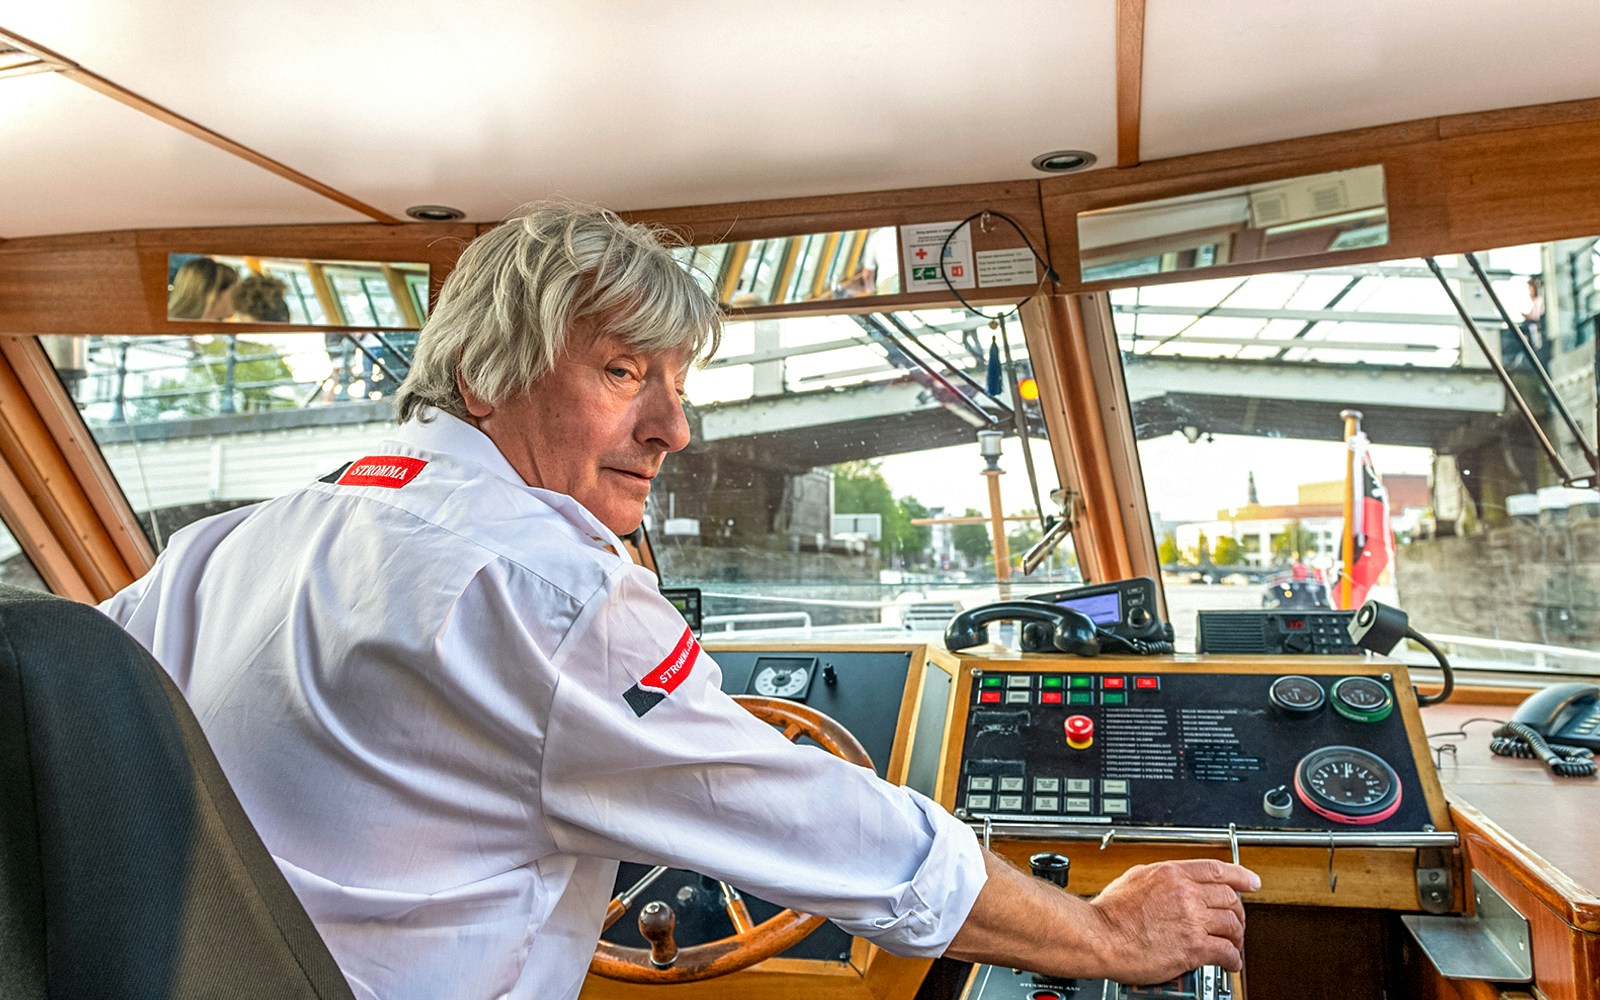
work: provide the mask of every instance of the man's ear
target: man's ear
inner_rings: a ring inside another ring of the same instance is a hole
[[[493,414],[494,407],[471,390],[458,368],[455,375],[458,392],[464,403],[467,411],[472,417],[481,419]]]

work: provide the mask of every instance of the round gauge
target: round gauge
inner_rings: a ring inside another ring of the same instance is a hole
[[[754,676],[751,683],[751,690],[756,694],[767,697],[786,698],[795,698],[807,690],[811,675],[808,665],[796,665],[763,666]]]
[[[1315,712],[1324,706],[1326,698],[1324,690],[1318,682],[1309,677],[1298,675],[1282,676],[1274,681],[1269,690],[1269,699],[1274,706],[1286,712],[1294,714],[1306,714]]]
[[[1398,810],[1401,800],[1401,781],[1392,767],[1381,758],[1365,750],[1348,746],[1327,746],[1311,752],[1297,764],[1294,777],[1294,788],[1299,799],[1316,814],[1331,821],[1348,824],[1373,824],[1390,817]]]
[[[1376,679],[1363,676],[1344,677],[1332,686],[1332,703],[1335,711],[1349,719],[1361,722],[1378,722],[1388,717],[1393,707],[1393,699],[1388,689]]]

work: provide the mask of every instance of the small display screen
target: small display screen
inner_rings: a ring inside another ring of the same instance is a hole
[[[693,633],[698,637],[702,628],[701,594],[699,588],[661,588],[661,594],[684,618]]]
[[[1120,596],[1116,591],[1102,594],[1070,598],[1058,601],[1060,606],[1083,613],[1089,617],[1094,624],[1099,625],[1115,624],[1121,622]]]

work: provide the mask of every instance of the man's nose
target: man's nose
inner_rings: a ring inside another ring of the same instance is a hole
[[[681,450],[690,443],[690,431],[680,395],[672,385],[661,383],[651,394],[640,430],[645,441],[670,452]]]

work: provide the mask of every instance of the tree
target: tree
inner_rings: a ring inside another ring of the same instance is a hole
[[[1195,561],[1198,566],[1209,566],[1212,562],[1210,545],[1207,536],[1204,531],[1198,532],[1195,554]]]
[[[1235,538],[1224,536],[1217,539],[1213,551],[1213,562],[1219,566],[1237,566],[1244,562],[1242,545]]]
[[[1288,522],[1284,532],[1272,536],[1271,543],[1272,555],[1275,561],[1282,563],[1298,558],[1308,556],[1314,553],[1316,542],[1314,533],[1305,527],[1299,519]]]
[[[952,525],[950,529],[952,545],[966,560],[970,565],[992,559],[992,544],[989,525],[985,522],[981,523]],[[965,517],[983,517],[982,512],[969,507],[963,512]]]
[[[912,497],[895,498],[889,485],[883,476],[880,463],[861,460],[834,465],[834,511],[841,514],[877,514],[881,518],[882,534],[879,544],[881,554],[898,558],[906,564],[919,562],[931,543],[931,528],[911,524],[911,519],[927,517],[927,508]]]
[[[1164,566],[1169,566],[1179,562],[1180,555],[1174,533],[1168,532],[1162,538],[1158,548],[1158,560]]]

